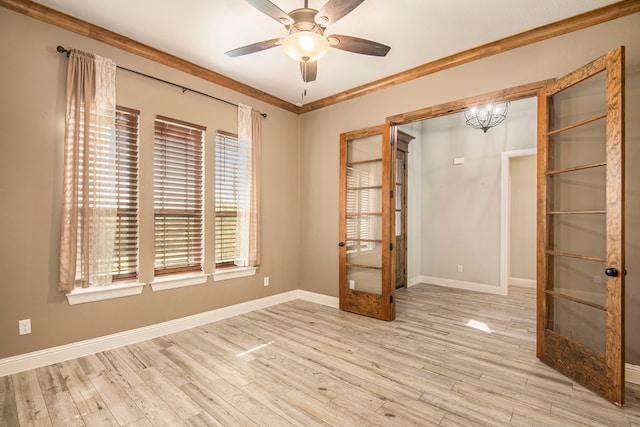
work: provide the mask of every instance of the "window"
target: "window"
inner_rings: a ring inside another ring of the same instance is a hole
[[[157,116],[155,122],[154,155],[154,208],[155,252],[155,275],[202,271],[203,252],[202,243],[203,192],[202,181],[202,160],[204,133],[204,127],[164,117]]]
[[[242,269],[251,270],[253,275],[260,264],[260,183],[261,131],[260,112],[240,103],[238,110],[238,135],[220,131],[216,134],[215,145],[215,194],[216,268],[236,266]],[[231,270],[217,272],[219,277],[227,275]]]
[[[238,206],[240,186],[240,177],[243,172],[240,165],[238,140],[237,135],[220,131],[216,134],[215,147],[215,254],[216,268],[234,266],[237,249],[237,238]]]
[[[139,111],[117,106],[115,119],[116,127],[116,178],[117,200],[117,213],[112,274],[113,280],[122,280],[138,278],[138,145]]]

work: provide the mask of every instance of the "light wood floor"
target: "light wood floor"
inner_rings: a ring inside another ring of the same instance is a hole
[[[30,371],[0,378],[1,426],[290,426],[411,426],[517,425],[522,426],[640,426],[640,386],[627,386],[627,404],[622,410],[550,369],[535,358],[534,291],[514,287],[508,298],[422,285],[398,292],[397,321],[391,322],[378,321],[303,301],[291,302],[172,335]]]

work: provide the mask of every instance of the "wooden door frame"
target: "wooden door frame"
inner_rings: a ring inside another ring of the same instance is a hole
[[[391,126],[396,126],[408,124],[429,119],[462,112],[473,105],[490,103],[509,102],[529,98],[537,97],[539,88],[540,89],[554,80],[543,80],[537,82],[505,89],[495,91],[471,97],[464,98],[457,100],[392,116],[386,118],[386,122]]]
[[[401,225],[402,247],[398,247],[396,234],[395,215],[394,216],[394,228],[391,236],[394,243],[395,259],[397,260],[400,253],[403,259],[403,286],[398,287],[397,276],[397,270],[393,278],[395,289],[406,288],[408,287],[407,267],[408,263],[408,246],[407,242],[408,238],[408,225],[407,221],[408,217],[408,208],[407,204],[408,194],[408,165],[409,147],[410,143],[415,137],[401,130],[397,130],[396,134],[395,153],[395,165],[397,168],[398,153],[403,153],[403,168],[401,186],[401,213],[402,221]],[[397,183],[397,179],[398,173],[396,169],[393,175],[394,198],[398,198]],[[395,214],[397,202],[391,207]],[[395,271],[398,266],[396,265]]]
[[[539,90],[554,80],[550,79],[532,83],[461,99],[388,117],[385,122],[391,127],[403,125],[430,119],[463,112],[471,106],[481,104],[507,102],[530,98],[537,98]],[[501,229],[500,246],[500,281],[497,293],[506,295],[508,288],[507,283],[507,279],[503,278],[503,272],[506,268],[503,263],[506,262],[503,253],[506,249],[504,246],[504,231]]]

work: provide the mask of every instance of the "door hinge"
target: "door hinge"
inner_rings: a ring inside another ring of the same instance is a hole
[[[390,192],[390,198],[393,198],[394,194],[392,189]]]
[[[389,245],[390,251],[394,250],[393,249],[393,245],[391,242]]]
[[[391,295],[390,298],[390,303],[393,303],[393,295]]]

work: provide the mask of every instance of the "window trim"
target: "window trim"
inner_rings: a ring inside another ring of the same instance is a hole
[[[214,282],[227,280],[251,276],[255,275],[259,267],[257,266],[242,267],[232,266],[234,267],[216,268],[216,269],[213,275]]]
[[[189,272],[191,273],[156,276],[150,283],[151,287],[154,292],[196,285],[206,284],[207,280],[210,275],[202,272]]]
[[[111,285],[105,286],[82,288],[77,288],[65,294],[68,301],[69,305],[74,305],[100,301],[117,298],[131,296],[135,296],[141,294],[146,283],[132,282],[118,282]]]

